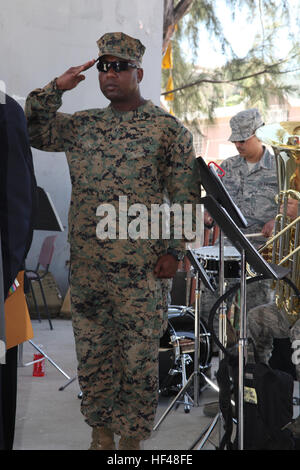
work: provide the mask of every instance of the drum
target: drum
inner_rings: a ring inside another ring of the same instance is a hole
[[[207,273],[215,276],[215,275],[219,273],[219,246],[204,246],[193,251],[197,257]],[[241,255],[234,247],[230,246],[224,246],[224,278],[231,279],[240,278],[240,265]]]
[[[159,377],[160,393],[166,395],[178,392],[182,385],[181,360],[185,354],[186,374],[187,379],[194,371],[194,355],[195,349],[194,320],[194,313],[192,309],[184,306],[169,306],[168,311],[168,326],[167,330],[160,341],[159,358]],[[211,345],[212,341],[211,337],[204,322],[200,320],[200,344],[199,365],[204,374],[209,367],[212,355]]]

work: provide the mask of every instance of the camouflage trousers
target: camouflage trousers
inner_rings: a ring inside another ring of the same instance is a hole
[[[160,338],[167,326],[167,292],[170,287],[169,280],[156,280],[148,266],[134,266],[115,263],[101,264],[74,257],[71,262],[71,280],[70,284],[72,317],[78,363],[78,377],[83,396],[81,410],[89,426],[108,426],[117,434],[141,440],[148,438],[152,431],[158,400],[158,359]]]
[[[296,340],[300,341],[300,318],[291,326],[285,313],[277,307],[275,303],[269,303],[271,304],[261,305],[249,311],[247,319],[247,327],[249,335],[253,340],[260,360],[265,363],[268,363],[272,353],[274,338],[290,338],[292,344]],[[295,363],[297,380],[300,380],[300,364]],[[251,351],[251,347],[249,346],[248,358],[253,360],[253,354]]]

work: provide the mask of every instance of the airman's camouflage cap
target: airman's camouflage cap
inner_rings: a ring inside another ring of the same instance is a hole
[[[257,108],[251,108],[251,109],[239,112],[231,118],[230,123],[232,133],[229,138],[229,141],[235,142],[236,141],[241,141],[246,140],[253,136],[258,128],[264,125],[263,121]]]
[[[99,50],[99,57],[106,55],[112,55],[122,59],[136,61],[139,63],[141,63],[143,55],[145,51],[145,47],[139,40],[129,36],[121,32],[105,33],[97,42]]]

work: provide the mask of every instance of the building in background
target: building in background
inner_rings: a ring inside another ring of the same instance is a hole
[[[237,154],[235,145],[227,140],[231,133],[229,121],[234,115],[247,108],[243,103],[235,106],[229,106],[221,108],[217,108],[215,111],[216,118],[214,123],[208,123],[200,117],[199,121],[201,129],[203,135],[194,131],[194,143],[197,155],[203,157],[207,162],[212,161],[220,162],[227,158]],[[275,101],[271,103],[267,114],[266,123],[270,123],[283,121],[300,121],[300,99],[292,97],[291,97],[283,104],[279,104]]]

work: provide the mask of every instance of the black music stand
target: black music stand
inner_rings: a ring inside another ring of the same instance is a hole
[[[288,270],[284,268],[275,265],[271,265],[267,263],[244,235],[228,213],[216,200],[212,195],[208,195],[201,200],[211,215],[216,221],[220,228],[240,253],[241,255],[241,300],[240,323],[239,352],[239,370],[238,431],[238,449],[243,451],[244,443],[244,380],[245,348],[247,339],[246,322],[246,262],[251,265],[258,274],[263,274],[265,278],[279,280],[286,276]]]
[[[219,176],[216,175],[215,171],[206,164],[202,157],[198,157],[197,159],[200,181],[205,190],[207,195],[213,195],[216,201],[223,206],[225,210],[230,213],[231,217],[238,227],[243,228],[248,228],[248,223],[244,216],[238,207],[234,202],[230,195],[223,184]]]
[[[220,177],[212,166],[207,165],[202,157],[198,157],[197,161],[200,181],[207,194],[213,194],[217,202],[221,204],[228,211],[229,211],[235,223],[241,228],[247,228],[248,223],[240,210],[236,205],[220,179]],[[221,229],[219,235],[219,294],[221,298],[224,293],[225,278],[224,267],[224,235]],[[226,332],[227,327],[226,320],[226,307],[224,303],[219,306],[219,338],[222,344],[225,345],[227,333]],[[220,349],[219,356],[220,361],[223,357],[223,353]],[[215,420],[215,425],[218,420],[218,414]]]
[[[187,256],[196,271],[195,308],[195,344],[194,367],[194,371],[191,375],[183,388],[179,392],[153,429],[156,430],[172,408],[178,399],[185,391],[193,379],[194,381],[194,401],[198,406],[199,400],[199,336],[200,331],[199,326],[200,298],[200,279],[211,292],[215,291],[203,267],[194,254],[192,250],[188,249]],[[234,203],[231,197],[222,183],[220,179],[210,167],[209,168],[200,156],[197,160],[200,178],[200,181],[207,193],[213,193],[219,202],[231,212],[237,224],[241,227],[246,228],[248,224],[242,213]],[[224,254],[222,234],[220,231],[220,273],[224,273]],[[201,372],[207,383],[215,388],[213,383]],[[220,279],[220,285],[224,283],[224,279]],[[224,326],[219,329],[225,330]]]
[[[239,448],[242,449],[244,444],[243,410],[244,394],[244,370],[245,346],[247,338],[246,325],[246,261],[253,267],[258,274],[263,274],[266,278],[277,279],[285,277],[287,270],[277,266],[272,266],[267,263],[252,245],[244,235],[240,229],[247,228],[248,224],[240,209],[235,204],[222,182],[220,178],[213,169],[206,164],[202,157],[197,158],[200,181],[206,192],[207,196],[201,200],[208,211],[220,227],[220,270],[223,274],[223,267],[224,259],[222,234],[224,233],[231,242],[241,254],[241,300],[240,323],[239,354],[239,417],[238,421],[239,433]],[[212,429],[218,420],[218,415],[216,415]],[[224,283],[224,274],[219,281]],[[223,338],[220,330],[220,337]]]
[[[210,381],[202,371],[200,373],[200,367],[199,363],[200,361],[200,304],[201,282],[202,281],[205,287],[209,289],[212,293],[216,290],[212,285],[208,276],[204,268],[195,255],[195,253],[189,248],[187,252],[187,256],[196,273],[195,300],[195,329],[194,333],[195,339],[194,367],[194,371],[192,375],[194,378],[194,403],[199,407],[199,397],[200,375],[209,383]]]
[[[288,270],[279,266],[266,262],[264,258],[259,253],[245,236],[225,209],[217,201],[212,195],[209,195],[201,199],[201,201],[211,214],[227,237],[233,244],[239,252],[245,251],[247,256],[248,263],[254,268],[257,273],[262,274],[267,278],[279,280],[287,274]]]
[[[199,175],[201,184],[204,188],[207,194],[212,194],[218,203],[227,210],[238,227],[243,228],[248,228],[248,223],[244,216],[238,207],[234,202],[221,180],[212,166],[207,165],[202,157],[198,157],[197,160]],[[220,230],[219,239],[219,290],[220,298],[224,293],[224,285],[225,281],[224,268],[224,236],[222,230]],[[219,337],[223,345],[226,340],[226,308],[224,303],[220,306],[219,315]],[[223,354],[221,350],[219,356],[222,360]]]
[[[46,192],[42,187],[37,187],[37,210],[35,218],[34,217],[33,228],[34,230],[57,231],[63,232],[64,229],[58,214],[57,213],[54,205],[48,192]]]

